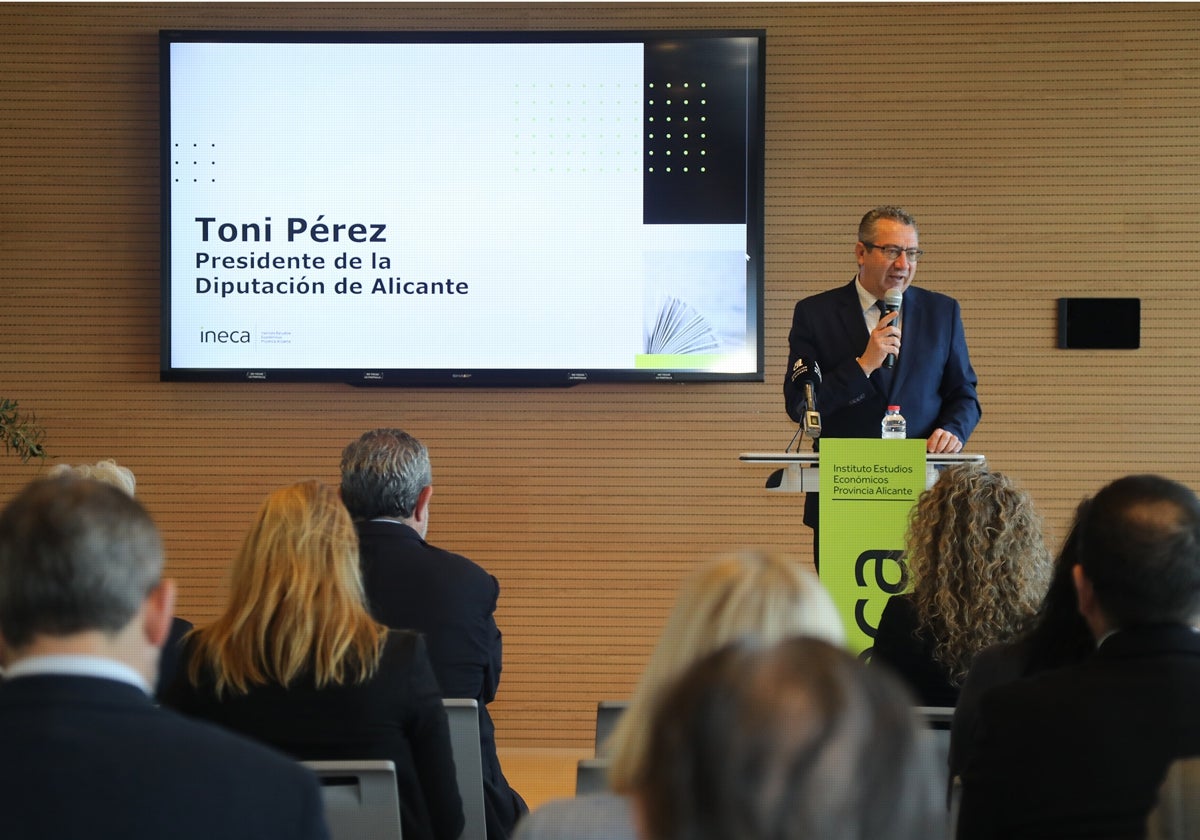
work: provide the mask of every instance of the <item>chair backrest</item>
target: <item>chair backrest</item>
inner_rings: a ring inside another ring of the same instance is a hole
[[[905,770],[905,774],[918,783],[921,789],[933,792],[947,803],[946,818],[947,834],[938,833],[937,837],[955,838],[956,809],[950,809],[947,753],[949,730],[942,730],[925,727],[919,730],[920,747],[923,753],[923,760]]]
[[[957,826],[962,794],[962,781],[960,776],[955,776],[951,781],[949,794],[948,811],[949,837],[957,837]]]
[[[628,706],[628,700],[603,700],[598,702],[596,720],[594,754],[599,756],[604,743],[615,727],[618,720]]]
[[[941,768],[948,771],[951,728],[954,712],[954,707],[941,707],[919,706],[915,708],[919,717],[924,720],[928,728],[928,736],[933,746],[934,752]]]
[[[401,819],[395,765],[391,760],[364,760],[360,761],[306,761],[302,763],[315,772],[320,782],[326,819],[332,840],[402,840]]]
[[[916,711],[921,718],[925,720],[931,729],[940,730],[949,730],[953,721],[954,707],[922,706],[916,706]]]
[[[460,840],[487,840],[482,771],[482,758],[478,702],[474,699],[445,698],[444,703],[448,717],[452,749],[465,821]]]
[[[577,761],[576,790],[576,796],[601,792],[608,790],[607,777],[609,760],[604,758],[584,758]]]

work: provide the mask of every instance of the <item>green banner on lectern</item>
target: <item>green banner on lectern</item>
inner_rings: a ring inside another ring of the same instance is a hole
[[[820,485],[819,534],[820,576],[838,608],[846,628],[849,648],[859,654],[872,647],[874,630],[887,599],[900,590],[901,572],[900,564],[909,513],[926,484],[925,440],[839,439],[820,439]]]

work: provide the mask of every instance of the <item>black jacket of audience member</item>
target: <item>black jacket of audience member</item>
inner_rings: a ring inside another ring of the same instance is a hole
[[[1016,641],[989,646],[976,656],[961,689],[952,724],[949,755],[950,780],[962,773],[974,743],[976,723],[982,698],[993,688],[1047,670],[1079,662],[1093,654],[1096,647],[1094,637],[1078,608],[1073,573],[1080,540],[1078,521],[1087,505],[1081,505],[1071,529],[1060,550],[1051,582],[1033,626]]]
[[[51,840],[115,838],[130,840],[322,840],[327,837],[318,784],[311,774],[287,757],[215,727],[161,709],[139,688],[121,681],[87,676],[31,675],[0,681],[0,837]]]
[[[975,743],[964,773],[958,835],[963,840],[1010,838],[1025,840],[1142,840],[1146,818],[1168,765],[1176,758],[1200,753],[1200,716],[1196,712],[1200,691],[1200,634],[1187,626],[1168,624],[1130,627],[1110,635],[1089,659],[993,689],[983,699]]]
[[[889,598],[881,616],[873,646],[872,663],[887,665],[904,680],[916,697],[920,706],[953,707],[958,703],[959,688],[951,683],[948,669],[934,657],[936,640],[928,630],[919,624],[915,603],[910,595],[897,595]]]
[[[390,631],[377,672],[367,683],[316,687],[308,680],[286,687],[274,684],[253,687],[246,694],[228,693],[218,698],[202,671],[200,687],[193,686],[186,676],[192,650],[186,645],[178,676],[166,692],[164,702],[186,714],[205,719],[278,748],[299,760],[338,760],[381,759],[395,762],[401,807],[402,829],[405,840],[457,840],[464,822],[452,755],[446,748],[450,741],[445,708],[422,640],[415,632]]]
[[[391,520],[357,521],[364,585],[369,609],[376,620],[395,628],[409,628],[424,634],[435,673],[445,698],[475,698],[479,705],[482,765],[488,840],[503,840],[510,835],[519,817],[529,810],[522,799],[509,785],[502,772],[496,750],[495,728],[485,705],[495,698],[502,670],[502,637],[494,618],[500,587],[495,577],[465,557],[430,545],[406,524]]]

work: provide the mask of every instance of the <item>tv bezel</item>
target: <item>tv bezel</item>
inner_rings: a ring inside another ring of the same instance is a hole
[[[281,382],[342,383],[358,386],[431,387],[454,386],[513,387],[566,387],[584,383],[693,382],[761,382],[764,378],[764,363],[765,117],[765,79],[766,33],[764,29],[666,29],[410,31],[394,30],[164,29],[159,32],[161,231],[161,277],[160,380],[188,382]],[[618,43],[697,38],[747,38],[756,40],[754,79],[755,90],[747,98],[746,190],[747,210],[747,340],[754,343],[755,371],[737,372],[667,369],[475,368],[184,368],[171,366],[171,256],[171,198],[170,45],[176,43],[454,43]]]

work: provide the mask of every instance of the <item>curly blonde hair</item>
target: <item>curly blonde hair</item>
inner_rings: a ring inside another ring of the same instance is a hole
[[[960,686],[975,655],[991,644],[1010,640],[1023,630],[1036,611],[1048,585],[1053,560],[1043,541],[1042,520],[1029,494],[1004,475],[977,464],[959,464],[943,471],[934,486],[923,493],[910,515],[906,539],[906,559],[919,623],[936,641],[934,656],[948,671],[953,684]]]

